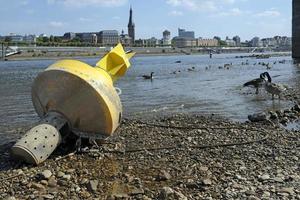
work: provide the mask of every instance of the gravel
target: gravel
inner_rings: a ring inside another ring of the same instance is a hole
[[[82,153],[66,155],[58,152],[38,166],[27,165],[13,160],[9,157],[9,149],[14,143],[10,143],[0,146],[0,199],[116,199],[120,198],[135,199],[290,199],[300,199],[300,167],[299,163],[300,153],[300,132],[296,130],[287,130],[267,122],[251,123],[238,123],[216,117],[205,117],[194,115],[183,115],[179,114],[171,116],[144,121],[132,119],[124,119],[121,126],[113,137],[107,139],[100,147],[87,146]],[[295,106],[294,113],[299,114]],[[281,112],[281,115],[285,115],[289,112]],[[59,155],[61,159],[56,160]]]

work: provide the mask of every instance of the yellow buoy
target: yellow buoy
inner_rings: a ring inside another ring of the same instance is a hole
[[[121,121],[122,113],[122,105],[118,94],[113,84],[115,80],[124,75],[130,66],[129,59],[135,54],[130,52],[125,52],[121,44],[119,44],[108,53],[93,67],[87,64],[77,60],[61,60],[56,62],[47,68],[44,72],[40,73],[34,81],[32,88],[32,99],[34,107],[41,120],[40,124],[27,132],[24,137],[15,144],[12,149],[12,154],[19,158],[22,158],[28,162],[37,164],[45,160],[52,152],[61,140],[61,136],[55,133],[66,123],[70,126],[70,130],[81,137],[98,138],[111,136],[119,125]],[[53,131],[53,126],[57,131]]]

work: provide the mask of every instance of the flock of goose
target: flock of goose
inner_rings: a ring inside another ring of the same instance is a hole
[[[261,73],[259,78],[257,78],[245,83],[243,86],[245,87],[250,86],[254,87],[256,90],[256,94],[260,93],[259,92],[259,88],[263,88],[269,93],[272,95],[272,99],[274,99],[275,94],[280,100],[281,96],[281,95],[286,89],[283,85],[275,83],[272,83],[272,80],[270,74],[267,72],[263,72],[265,73]]]
[[[275,95],[280,99],[282,94],[286,89],[283,85],[275,83],[272,82],[272,78],[268,72],[263,72],[265,73],[261,73],[259,78],[254,79],[243,84],[244,87],[254,87],[256,90],[255,94],[258,94],[260,88],[264,88],[266,91],[272,95],[272,99],[274,99]],[[254,65],[258,64],[259,65],[265,66],[267,70],[271,69],[271,65],[270,63],[260,62],[252,64]],[[229,70],[232,65],[234,64],[230,63],[228,64],[224,64],[224,66],[220,66],[217,68],[221,69],[225,69]],[[154,72],[151,72],[150,75],[142,75],[143,79],[148,79],[152,81]],[[192,67],[187,69],[187,71],[195,71],[195,67]],[[241,65],[249,65],[248,59],[246,62],[242,62]],[[172,74],[176,74],[181,72],[181,70],[178,70],[171,73]],[[285,63],[285,59],[281,61],[277,61],[279,62],[277,63],[283,64]],[[211,68],[210,64],[208,67],[205,67],[205,71],[206,70],[212,69]],[[277,62],[275,61],[273,62],[274,66]],[[178,61],[174,62],[177,63],[181,63]]]

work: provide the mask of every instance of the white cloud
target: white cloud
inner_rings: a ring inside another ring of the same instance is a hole
[[[272,10],[268,10],[258,13],[257,13],[253,16],[258,17],[276,17],[281,15],[282,14],[278,11],[274,9],[270,9]]]
[[[174,7],[181,7],[189,10],[198,11],[214,11],[218,10],[219,7],[222,7],[222,5],[231,4],[237,3],[236,2],[237,0],[166,0],[166,3]],[[242,0],[239,0],[240,1]]]
[[[219,16],[239,16],[243,14],[243,12],[238,8],[234,8],[226,12],[223,12],[219,13]]]
[[[181,16],[184,14],[180,11],[174,10],[170,12],[167,14],[170,16]]]
[[[50,26],[57,28],[64,26],[64,23],[57,21],[51,21],[50,24]]]
[[[94,20],[90,18],[81,17],[80,16],[79,21],[84,22],[90,22]]]
[[[214,0],[213,1],[209,0],[167,0],[166,3],[174,7],[182,7],[189,10],[200,11],[208,10],[211,11],[216,10],[216,6]]]
[[[68,7],[75,7],[92,6],[108,7],[112,7],[121,6],[127,3],[127,0],[47,0],[49,4],[57,3],[61,3]]]
[[[112,19],[117,20],[121,19],[120,18],[119,16],[113,16]]]

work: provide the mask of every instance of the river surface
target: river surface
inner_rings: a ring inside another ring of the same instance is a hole
[[[248,54],[222,54],[214,55],[212,59],[207,55],[166,56],[134,57],[132,60],[132,65],[125,77],[121,78],[116,84],[122,91],[121,97],[125,117],[144,118],[165,114],[176,113],[196,113],[202,115],[208,115],[213,114],[225,117],[232,120],[243,121],[247,120],[248,115],[256,112],[275,109],[284,109],[293,103],[282,100],[271,101],[271,96],[262,91],[259,95],[255,95],[254,89],[241,87],[245,82],[258,77],[260,73],[266,71],[266,67],[258,64],[258,62],[270,63],[271,69],[267,69],[273,78],[273,82],[285,84],[290,87],[296,87],[300,82],[300,69],[293,64],[291,57],[287,56],[273,57],[266,59],[244,58],[236,58],[236,56]],[[21,127],[27,127],[39,120],[32,105],[30,92],[32,83],[37,74],[41,72],[48,66],[56,61],[53,60],[34,60],[32,61],[16,61],[0,62],[0,134],[7,137],[0,138],[0,143],[10,138],[9,133],[11,129],[15,129]],[[154,72],[154,77],[153,81],[143,79],[141,75],[149,73]],[[98,59],[94,58],[80,59],[94,66]],[[228,70],[222,66],[228,63],[232,63]],[[278,63],[284,59],[286,63]],[[176,63],[176,61],[181,61],[181,63]],[[173,72],[181,70],[175,74]],[[194,67],[193,71],[187,69],[191,69]]]

